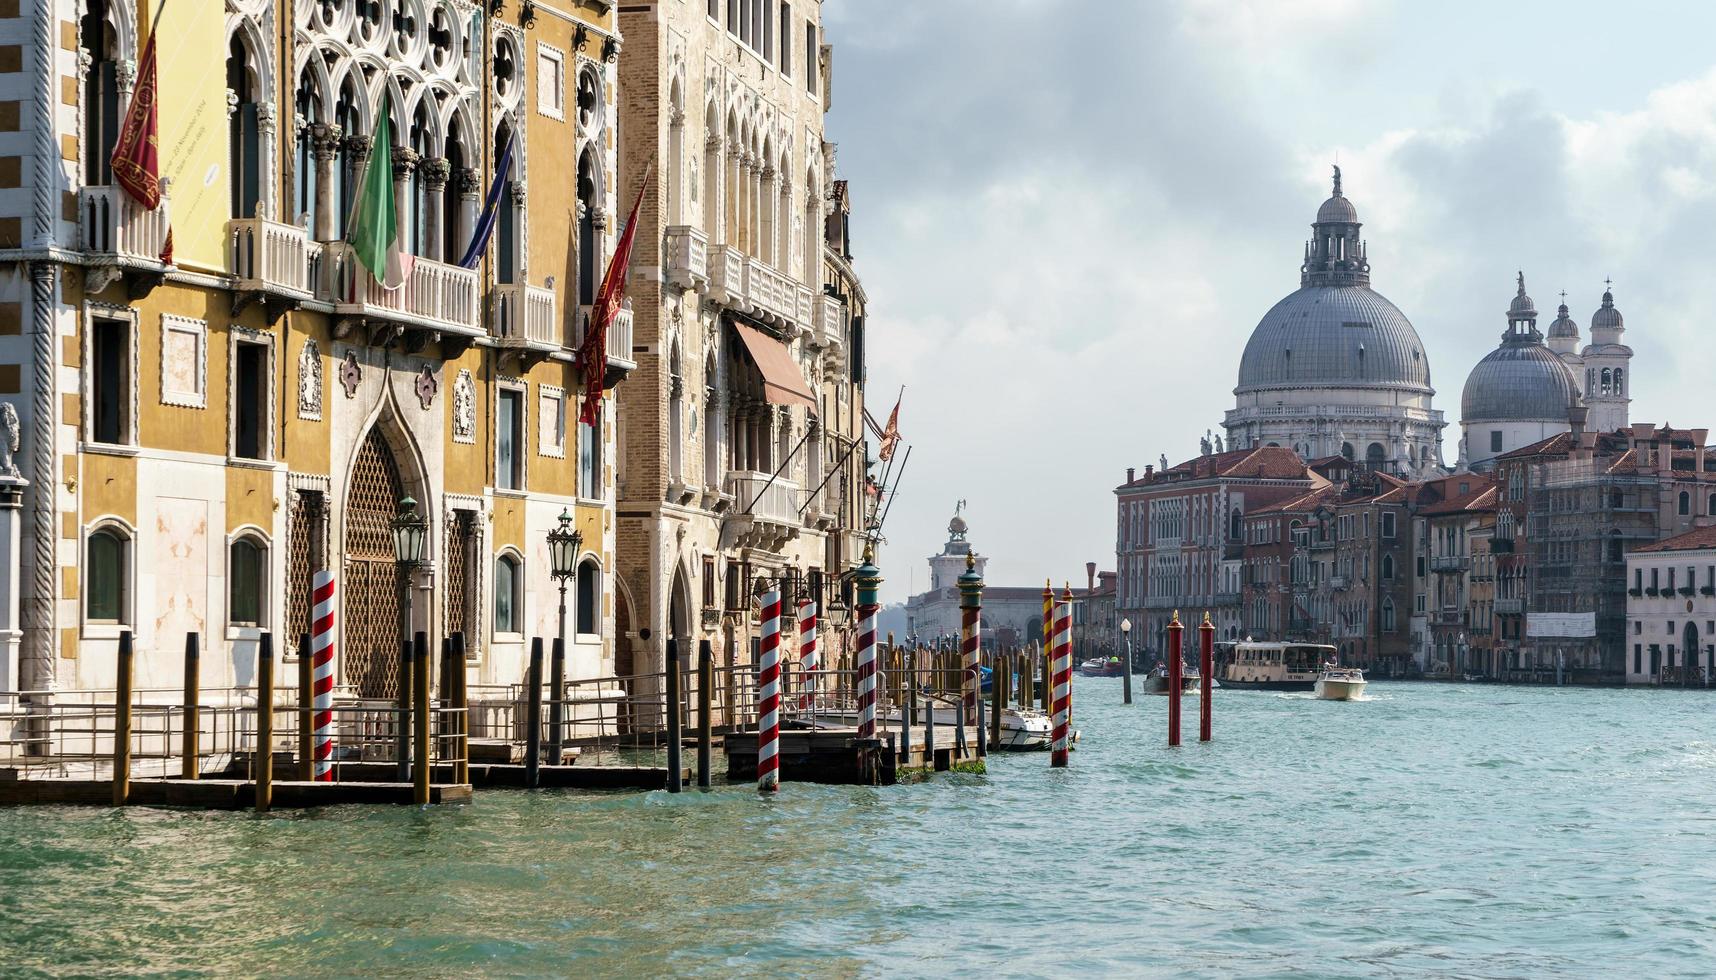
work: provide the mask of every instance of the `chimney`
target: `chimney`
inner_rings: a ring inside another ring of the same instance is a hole
[[[1576,405],[1568,409],[1571,432],[1571,442],[1572,446],[1578,446],[1582,439],[1589,410],[1583,405]]]
[[[1094,593],[1097,564],[1094,562],[1086,562],[1087,578],[1087,593]]]
[[[1135,481],[1135,467],[1127,467],[1127,483],[1129,484]]]
[[[1154,464],[1147,464],[1145,468],[1145,476],[1147,480],[1153,475]]]

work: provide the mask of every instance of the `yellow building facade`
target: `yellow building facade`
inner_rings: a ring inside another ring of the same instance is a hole
[[[612,673],[615,393],[608,393],[594,428],[578,423],[583,384],[574,356],[624,215],[616,175],[618,14],[606,0],[174,1],[159,22],[159,153],[166,190],[161,208],[146,213],[114,183],[107,159],[133,91],[156,0],[39,0],[0,6],[0,73],[0,396],[18,415],[15,565],[4,574],[18,605],[0,635],[17,690],[92,688],[112,683],[118,635],[133,632],[140,688],[176,686],[186,634],[200,634],[205,688],[251,684],[258,636],[270,630],[291,656],[308,623],[310,575],[326,567],[337,576],[337,684],[360,697],[393,696],[400,637],[463,632],[474,683],[517,683],[531,636],[556,636],[562,584],[551,576],[545,535],[568,512],[583,540],[579,568],[566,585],[569,677]],[[398,290],[380,288],[342,238],[383,106],[392,128],[392,175],[408,277]],[[429,523],[428,561],[406,574],[395,563],[388,525],[409,496]],[[634,367],[630,309],[610,329],[605,383],[618,386]],[[492,236],[468,266],[463,262],[494,198]]]

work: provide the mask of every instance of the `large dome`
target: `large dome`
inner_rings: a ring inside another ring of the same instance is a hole
[[[1571,371],[1557,354],[1537,342],[1505,342],[1476,365],[1467,380],[1462,397],[1462,425],[1477,422],[1527,421],[1567,422],[1569,408],[1579,403],[1578,383]]]
[[[1252,390],[1295,387],[1366,388],[1385,387],[1432,394],[1430,372],[1420,339],[1406,316],[1384,297],[1365,286],[1307,285],[1278,302],[1261,320],[1253,332],[1242,356],[1236,394]]]

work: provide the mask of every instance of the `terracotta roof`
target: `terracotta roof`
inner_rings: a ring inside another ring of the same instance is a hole
[[[1632,549],[1633,553],[1662,552],[1716,549],[1716,526],[1706,526],[1651,544]]]
[[[1252,449],[1243,449],[1196,457],[1172,466],[1166,471],[1149,473],[1121,486],[1132,487],[1172,481],[1217,478],[1284,479],[1303,479],[1308,475],[1305,465],[1289,447],[1266,446]]]
[[[1490,511],[1495,509],[1498,497],[1495,486],[1491,484],[1485,484],[1465,494],[1451,497],[1425,507],[1419,512],[1426,516],[1436,516],[1468,512]]]
[[[1562,432],[1535,443],[1501,454],[1497,459],[1513,459],[1544,455],[1565,455],[1570,451],[1572,444],[1570,432]]]
[[[1332,485],[1313,490],[1307,493],[1253,509],[1243,516],[1247,517],[1273,513],[1308,512],[1336,493],[1337,488]]]

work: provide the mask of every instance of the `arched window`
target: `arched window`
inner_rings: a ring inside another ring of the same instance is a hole
[[[258,626],[264,623],[267,567],[265,546],[256,538],[248,535],[234,540],[229,550],[228,577],[229,593],[228,622],[231,626]]]
[[[1395,566],[1393,556],[1389,554],[1383,554],[1380,565],[1381,571],[1381,578],[1385,581],[1390,581],[1394,578]]]
[[[1706,514],[1716,517],[1716,493],[1711,493],[1708,498]]]
[[[401,223],[407,239],[400,244],[407,254],[440,260],[440,255],[429,256],[427,251],[429,231],[426,223],[434,210],[429,201],[428,183],[423,172],[423,166],[433,157],[432,142],[433,135],[428,114],[430,99],[425,98],[418,106],[412,117],[409,133],[409,147],[418,154],[417,164],[410,169],[403,197],[398,201]]]
[[[83,55],[89,59],[89,67],[84,77],[83,109],[86,170],[85,183],[92,186],[112,184],[111,156],[121,126],[120,99],[116,70],[115,53],[117,41],[109,13],[113,0],[88,0],[82,26]]]
[[[597,635],[601,617],[600,567],[594,559],[586,559],[580,563],[577,571],[575,632],[580,635]]]
[[[1678,515],[1685,516],[1690,515],[1690,496],[1688,491],[1681,491],[1678,495]]]
[[[1602,394],[1606,395],[1611,393],[1612,374],[1610,368],[1602,368],[1600,376],[1600,390]]]
[[[517,282],[519,273],[518,222],[516,199],[519,171],[516,161],[520,151],[514,147],[515,162],[502,193],[498,213],[498,220],[495,232],[498,242],[496,265],[498,283],[509,284]],[[497,127],[494,144],[496,157],[493,165],[498,167],[500,155],[512,137],[512,129],[504,121]]]
[[[725,423],[725,418],[718,380],[716,359],[712,350],[706,358],[703,382],[704,386],[704,419],[701,431],[703,443],[704,473],[704,484],[707,488],[720,486],[720,451],[719,442]]]
[[[323,193],[331,193],[338,204],[333,213],[334,237],[343,238],[346,232],[345,223],[352,209],[363,168],[373,147],[367,152],[362,150],[359,137],[367,135],[363,122],[360,100],[364,98],[354,80],[348,76],[341,86],[335,107],[335,121],[341,128],[343,136],[337,151],[337,163],[333,172],[335,187]]]
[[[129,565],[129,537],[118,528],[105,527],[90,533],[86,544],[85,579],[85,617],[91,623],[121,624],[128,621]]]
[[[1355,456],[1354,448],[1350,442],[1343,442],[1341,448],[1341,455],[1348,460],[1353,460]]]
[[[712,244],[725,242],[718,187],[723,174],[721,155],[722,140],[720,122],[713,103],[706,108],[705,124],[704,164],[699,178],[693,181],[690,191],[693,196],[702,194],[703,229]]]
[[[1367,448],[1367,464],[1373,469],[1381,467],[1385,463],[1386,457],[1384,448],[1380,443],[1372,442]]]
[[[578,218],[578,300],[581,307],[594,304],[597,288],[597,278],[600,274],[600,238],[597,226],[597,215],[600,209],[599,188],[600,173],[593,151],[587,149],[579,158],[576,182],[577,199],[581,205]]]
[[[1617,396],[1625,395],[1625,390],[1623,380],[1624,369],[1616,367],[1613,371],[1613,386],[1612,393]]]
[[[679,345],[676,340],[672,346],[669,363],[668,436],[668,481],[675,483],[684,482],[682,473],[684,429],[684,382]]]
[[[313,240],[324,240],[326,230],[316,227],[317,168],[313,150],[312,125],[325,122],[323,104],[310,68],[306,68],[300,76],[296,96],[296,112],[307,123],[298,132],[296,150],[293,208],[287,220],[305,223]]]
[[[444,151],[449,178],[443,186],[440,212],[442,225],[441,240],[441,255],[432,257],[450,263],[456,263],[462,258],[468,246],[472,229],[463,228],[461,210],[461,177],[471,165],[465,149],[465,134],[459,117],[456,113],[450,121]],[[496,153],[502,152],[503,148],[497,148]]]
[[[523,579],[521,563],[511,553],[502,553],[497,559],[495,568],[493,632],[498,633],[521,633],[523,613]]]
[[[230,218],[249,218],[255,215],[259,194],[262,169],[258,111],[258,92],[252,78],[253,65],[242,31],[232,37],[227,60],[227,85],[229,97],[236,101],[229,111],[229,144]]]

